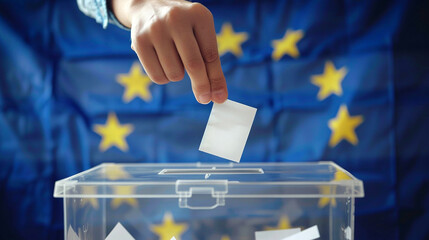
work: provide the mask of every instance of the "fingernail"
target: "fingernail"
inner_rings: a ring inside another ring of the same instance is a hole
[[[217,103],[222,103],[226,100],[227,96],[227,94],[225,90],[219,90],[214,92],[213,93],[213,101]]]
[[[203,104],[208,104],[211,100],[211,94],[209,93],[205,93],[207,94],[203,94],[199,95],[198,99],[198,103],[199,102]]]

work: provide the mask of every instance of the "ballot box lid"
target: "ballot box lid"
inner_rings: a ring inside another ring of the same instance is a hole
[[[63,198],[186,198],[196,194],[210,194],[214,197],[222,198],[318,198],[322,197],[339,198],[364,197],[363,182],[333,162],[325,162],[284,163],[170,163],[148,164],[144,163],[126,164],[105,163],[56,182],[54,192],[54,197]],[[122,188],[128,191],[116,191]]]

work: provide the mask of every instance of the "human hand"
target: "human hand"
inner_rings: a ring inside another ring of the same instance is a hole
[[[198,3],[193,3],[182,0],[111,0],[112,8],[119,21],[126,26],[131,28],[131,47],[136,53],[146,72],[154,83],[161,84],[183,80],[185,68],[191,79],[192,89],[198,102],[205,104],[211,102],[222,103],[227,99],[228,93],[225,78],[222,71],[217,46],[216,34],[212,14],[207,8]]]

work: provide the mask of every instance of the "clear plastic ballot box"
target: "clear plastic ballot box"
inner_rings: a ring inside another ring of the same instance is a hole
[[[55,185],[54,197],[63,198],[65,239],[79,240],[127,240],[131,239],[192,240],[280,240],[287,239],[288,231],[302,231],[316,226],[321,236],[316,239],[337,240],[353,240],[354,226],[355,198],[364,197],[363,182],[332,162],[319,162],[317,163],[261,163],[219,164],[194,163],[178,164],[103,164],[65,179],[57,181]]]

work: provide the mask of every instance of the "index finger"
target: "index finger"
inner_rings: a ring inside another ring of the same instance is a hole
[[[221,66],[217,45],[216,33],[215,31],[213,18],[209,10],[205,8],[207,11],[201,11],[202,16],[194,23],[194,33],[199,46],[200,51],[205,63],[208,78],[209,78],[211,88],[212,100],[217,103],[223,103],[228,98],[228,94],[226,82]]]

